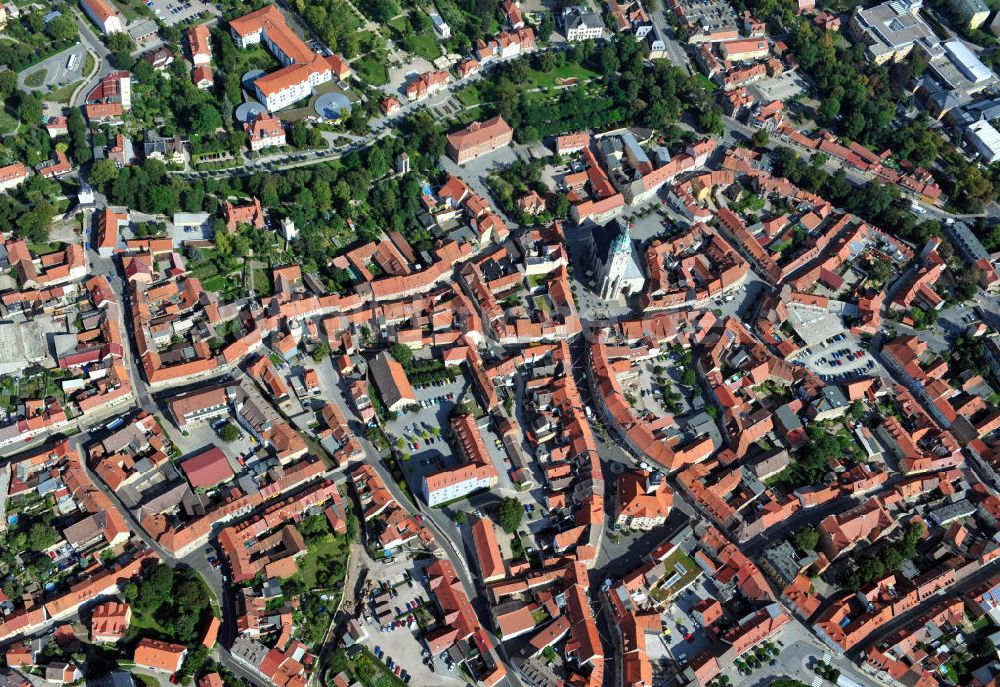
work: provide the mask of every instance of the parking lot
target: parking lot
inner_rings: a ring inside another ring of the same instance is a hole
[[[413,561],[401,556],[390,563],[375,562],[371,564],[371,580],[374,584],[365,602],[364,624],[369,636],[368,642],[375,656],[393,670],[398,664],[400,677],[409,676],[410,684],[419,685],[437,684],[448,685],[464,684],[454,669],[449,670],[446,662],[438,656],[432,657],[421,637],[425,627],[434,620],[434,603],[425,588],[426,575],[423,571],[432,560],[422,559]],[[412,577],[407,577],[408,570]]]
[[[77,82],[83,78],[83,70],[86,60],[86,48],[81,44],[77,44],[42,61],[35,65],[24,70],[18,74],[18,87],[31,92],[44,92],[57,87]],[[44,77],[39,86],[30,86],[25,83],[29,76],[33,76],[40,72],[44,72]]]
[[[791,71],[778,76],[767,78],[759,81],[750,86],[750,90],[756,92],[760,101],[765,103],[774,100],[786,101],[799,94],[808,91],[808,86],[797,71]]]
[[[238,427],[236,420],[231,414],[204,422],[190,423],[185,427],[186,434],[177,431],[170,426],[169,430],[183,456],[215,446],[222,450],[228,459],[231,467],[238,474],[242,468],[239,462],[241,457],[249,456],[260,447],[255,445],[250,436],[246,431],[240,428],[241,437],[233,442],[225,442],[219,437],[218,430],[212,426],[220,422],[230,422]]]
[[[203,0],[147,0],[146,4],[158,18],[167,24],[172,25],[199,18],[204,19],[220,14],[216,6]]]
[[[824,381],[833,382],[845,381],[861,375],[876,375],[887,376],[887,373],[855,336],[845,331],[805,348],[794,356],[792,361],[804,365],[819,375]]]
[[[471,386],[466,378],[461,375],[451,382],[441,382],[437,385],[429,385],[422,388],[414,387],[416,397],[421,406],[418,411],[402,413],[396,419],[386,423],[386,428],[391,437],[404,440],[399,450],[405,457],[401,464],[411,489],[416,495],[422,492],[423,476],[458,466],[461,458],[454,454],[445,437],[451,411],[460,402],[473,400]],[[506,455],[502,446],[483,418],[478,425],[487,449],[500,476],[499,486],[512,488],[507,472]]]
[[[686,590],[677,595],[661,615],[661,621],[665,630],[659,635],[662,643],[674,659],[682,663],[710,647],[711,641],[705,630],[697,624],[691,614],[693,607],[703,598],[716,598],[715,586],[709,581],[699,578]]]

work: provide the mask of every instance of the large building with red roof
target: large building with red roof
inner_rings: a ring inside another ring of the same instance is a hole
[[[121,13],[116,9],[112,3],[107,0],[80,0],[80,5],[88,17],[101,29],[104,34],[109,35],[113,33],[120,33],[125,31],[125,23]]]
[[[476,158],[494,151],[511,143],[513,135],[513,130],[500,115],[484,122],[474,122],[463,129],[447,136],[447,148],[448,154],[457,164],[462,164]]]
[[[254,82],[254,89],[259,100],[272,112],[283,108],[311,96],[316,87],[331,80],[336,72],[343,73],[343,60],[336,56],[336,60],[313,52],[287,24],[284,17],[276,6],[269,5],[229,22],[230,31],[236,43],[242,48],[263,42],[284,67],[259,77]]]
[[[182,462],[181,467],[193,488],[207,489],[215,486],[232,478],[234,473],[224,453],[217,447],[212,447]]]

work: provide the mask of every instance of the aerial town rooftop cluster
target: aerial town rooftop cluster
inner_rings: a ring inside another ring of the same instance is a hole
[[[41,19],[90,19],[79,56],[98,65],[33,128],[50,153],[33,154],[16,128],[0,165],[0,199],[13,218],[0,243],[0,624],[4,687],[104,680],[105,653],[146,678],[205,687],[441,684],[614,686],[796,684],[994,685],[1000,677],[1000,277],[991,251],[995,204],[976,217],[955,213],[958,188],[942,160],[920,165],[814,111],[804,42],[798,32],[857,47],[852,58],[906,77],[909,96],[893,117],[908,125],[919,110],[968,166],[1000,160],[992,54],[969,47],[990,16],[982,2],[965,0],[947,13],[916,0],[895,0],[841,13],[798,0],[795,30],[776,38],[762,2],[736,10],[726,0],[672,0],[663,8],[632,1],[546,10],[504,0],[486,34],[451,39],[461,11],[444,2],[377,22],[365,12],[365,54],[316,30],[328,9],[266,4],[247,14],[200,3],[210,19],[173,20],[193,4],[149,2],[145,21],[108,0],[80,0]],[[552,104],[579,88],[591,98],[622,70],[613,49],[633,43],[657,78],[690,63],[721,122],[645,120],[540,133],[524,123],[533,99]],[[207,99],[241,93],[211,136],[183,136],[148,112],[150,72]],[[198,185],[163,212],[121,205],[121,187],[152,171]],[[360,128],[303,112],[333,92],[378,118]],[[380,31],[399,33],[385,85],[368,85]],[[180,44],[139,48],[129,69],[120,51],[96,48],[168,35],[166,24],[179,26]],[[44,242],[23,215],[42,203],[39,187],[55,196]],[[0,5],[15,42],[34,40],[23,6]],[[513,63],[536,80],[551,56],[560,69],[545,88],[510,83]],[[416,146],[394,126],[407,117],[436,127]],[[442,57],[401,60],[405,47],[429,38]],[[380,221],[361,191],[398,208],[403,221]],[[352,189],[345,178],[380,161],[371,189]],[[881,212],[852,201],[872,186],[886,199]],[[468,103],[487,92],[497,71],[504,103]],[[232,57],[272,68],[223,74]],[[111,669],[106,685],[134,687],[128,672]],[[583,40],[588,68],[566,61]],[[236,143],[221,151],[206,142],[216,134]]]

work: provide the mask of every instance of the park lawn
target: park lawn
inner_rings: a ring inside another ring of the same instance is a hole
[[[717,84],[700,72],[695,72],[695,78],[705,87],[708,92],[713,92],[719,88]]]
[[[149,630],[159,634],[164,637],[169,637],[169,632],[158,623],[152,614],[147,614],[140,612],[133,608],[133,614],[130,623],[130,629],[134,628],[142,630]]]
[[[227,278],[217,273],[207,278],[202,280],[202,286],[206,291],[215,292],[221,291],[227,287]]]
[[[281,63],[260,44],[255,44],[247,47],[247,48],[236,51],[239,59],[236,71],[242,75],[248,71],[256,69],[261,69],[265,71],[270,71],[281,66]]]
[[[72,83],[67,84],[52,91],[46,96],[46,100],[67,104],[74,91],[82,81],[77,81]]]
[[[441,50],[438,42],[432,31],[421,34],[415,34],[405,39],[404,46],[407,50],[428,60],[433,61],[441,56]]]
[[[0,109],[0,135],[6,135],[14,133],[18,127],[18,121],[4,109]]]
[[[360,77],[372,85],[377,86],[383,85],[388,82],[389,78],[386,66],[369,57],[366,57],[354,63],[354,67]]]
[[[482,96],[478,89],[475,85],[470,85],[459,90],[456,94],[457,99],[465,106],[469,107],[481,104]]]
[[[535,87],[546,88],[559,85],[558,80],[575,77],[581,81],[581,82],[599,76],[597,73],[581,65],[569,63],[548,72],[543,72],[533,69],[529,70],[530,75],[529,84]]]
[[[316,573],[319,568],[320,560],[328,556],[336,556],[346,562],[348,554],[349,545],[346,537],[342,536],[329,535],[326,539],[314,544],[310,544],[305,555],[300,561],[299,570],[305,589],[313,589],[317,586]]]
[[[404,15],[400,15],[386,22],[386,25],[393,29],[398,38],[402,38],[406,27],[408,24],[408,18]]]
[[[40,68],[28,74],[24,81],[24,85],[31,88],[38,88],[44,83],[47,75],[47,69],[43,68]]]

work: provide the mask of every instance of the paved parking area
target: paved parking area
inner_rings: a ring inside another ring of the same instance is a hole
[[[762,102],[769,102],[773,100],[788,100],[799,94],[808,90],[808,86],[798,72],[788,72],[779,76],[767,78],[757,82],[750,87],[750,91],[755,91]]]
[[[86,49],[84,45],[78,44],[60,52],[23,71],[18,74],[18,82],[19,88],[32,92],[46,91],[52,88],[76,82],[83,78],[83,70],[86,60]],[[30,76],[42,71],[46,74],[40,86],[27,86],[24,82]]]
[[[691,614],[694,606],[703,598],[716,598],[718,594],[713,584],[704,578],[699,578],[684,591],[677,595],[661,616],[662,622],[666,623],[666,631],[660,635],[662,642],[667,648],[670,655],[680,662],[688,660],[710,646],[711,641],[705,630],[698,625]]]
[[[465,376],[458,376],[454,382],[444,382],[440,386],[430,385],[415,390],[417,401],[428,404],[415,412],[400,414],[397,419],[386,423],[386,429],[393,438],[402,438],[404,443],[400,451],[410,456],[400,464],[414,494],[421,494],[423,476],[457,466],[460,460],[444,437],[452,409],[464,400],[473,400],[471,386]],[[498,487],[513,489],[507,471],[506,455],[501,443],[488,424],[487,417],[483,417],[477,423],[487,449],[500,476]]]
[[[840,333],[805,348],[793,357],[792,362],[802,364],[814,371],[825,381],[832,382],[846,381],[854,377],[865,375],[873,375],[888,376],[888,374],[857,337],[846,330]]]
[[[376,616],[371,596],[366,602],[364,626],[369,635],[368,643],[377,657],[388,665],[400,665],[411,677],[410,684],[417,685],[441,684],[446,685],[458,685],[465,684],[437,657],[429,657],[429,651],[421,638],[423,629],[413,629],[408,625],[384,631]],[[433,603],[424,583],[426,577],[423,571],[433,560],[425,558],[412,561],[405,557],[397,557],[394,562],[387,564],[375,562],[370,566],[372,580],[379,585],[373,595],[382,594],[386,583],[394,589],[387,601],[392,613],[398,618],[420,617],[430,619],[433,615]],[[426,608],[426,612],[408,610],[413,603]],[[405,574],[408,570],[413,578],[408,581]]]
[[[208,421],[190,424],[185,429],[186,435],[168,424],[168,431],[185,457],[190,454],[215,446],[221,449],[229,460],[230,465],[237,474],[243,469],[239,462],[239,457],[251,455],[257,448],[246,431],[240,428],[241,437],[234,442],[226,442],[221,439],[211,425],[221,419],[227,420],[235,425],[239,426],[234,417],[229,415]]]
[[[169,25],[177,24],[200,17],[206,19],[212,16],[218,16],[219,12],[217,6],[204,0],[147,0],[146,4],[160,20]]]

